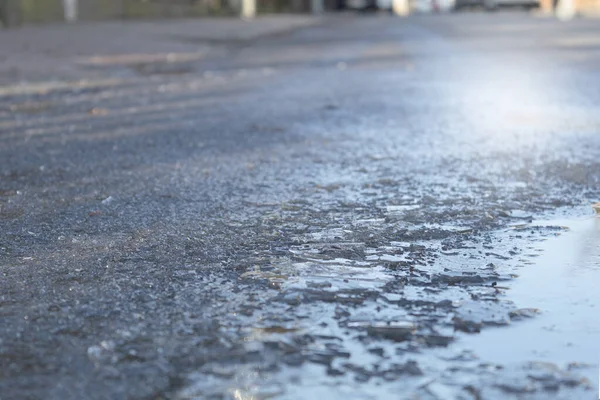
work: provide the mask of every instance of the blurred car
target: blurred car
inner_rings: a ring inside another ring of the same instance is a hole
[[[532,8],[539,7],[540,3],[539,0],[455,0],[455,4],[454,9],[459,10],[457,9],[468,7],[477,6],[481,6],[488,10],[494,10],[500,7],[509,6],[519,6],[527,8]]]
[[[377,8],[377,0],[345,0],[344,3],[344,8],[354,10],[373,10]]]
[[[483,0],[483,5],[485,9],[489,10],[493,10],[499,7],[504,6],[521,6],[527,8],[532,8],[539,7],[540,3],[539,0]]]
[[[455,10],[459,10],[463,8],[475,7],[479,6],[483,6],[483,0],[456,0],[455,3],[454,8]]]
[[[438,12],[449,12],[455,9],[456,7],[456,0],[434,0],[432,1],[433,7],[433,11]]]
[[[394,0],[376,0],[376,3],[377,9],[382,10],[386,10],[391,11],[392,9],[392,1]]]
[[[419,13],[444,12],[448,12],[454,10],[455,6],[456,0],[411,0],[411,11]]]

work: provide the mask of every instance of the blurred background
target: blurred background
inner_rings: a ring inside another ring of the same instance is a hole
[[[557,13],[566,18],[578,15],[600,15],[600,0],[0,0],[0,20],[4,27],[33,23],[82,20],[86,21],[116,19],[157,18],[195,17],[202,16],[238,16],[251,17],[256,14],[273,13],[306,13],[339,12],[346,10],[365,11],[383,11],[394,12],[398,14],[461,11],[476,9],[491,11],[507,7],[530,9],[547,14]]]

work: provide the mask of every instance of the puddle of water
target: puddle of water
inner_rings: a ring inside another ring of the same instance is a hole
[[[566,226],[570,230],[541,244],[542,254],[534,263],[523,268],[520,275],[507,293],[508,298],[516,303],[518,307],[534,307],[540,309],[542,314],[534,318],[513,323],[509,327],[484,330],[481,334],[465,337],[460,341],[484,360],[505,364],[527,361],[548,361],[563,367],[573,362],[590,365],[578,371],[589,379],[594,387],[598,387],[598,365],[600,354],[600,217],[577,220],[562,220],[538,222],[533,225],[542,226]]]

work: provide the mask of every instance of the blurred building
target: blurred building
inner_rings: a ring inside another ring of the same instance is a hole
[[[575,3],[575,11],[581,14],[588,15],[600,16],[600,0],[573,0]]]
[[[15,18],[24,23],[51,22],[63,21],[69,13],[66,9],[70,7],[76,7],[76,16],[78,20],[132,19],[137,18],[158,18],[238,15],[241,7],[241,0],[0,0],[0,16],[11,14],[11,21],[14,22]],[[311,12],[311,0],[256,0],[257,9],[259,13],[296,13]],[[336,9],[340,0],[323,0],[326,11]],[[15,16],[16,11],[19,15]]]
[[[65,8],[69,7],[71,2],[76,8],[77,19],[84,20],[96,20],[109,19],[185,17],[226,14],[235,12],[237,0],[78,0],[74,1],[62,0],[0,0],[0,2],[19,2],[21,18],[23,22],[45,22],[60,21],[65,19]]]
[[[189,17],[231,15],[240,15],[242,0],[0,0],[0,21],[5,25],[17,25],[21,23],[55,22],[73,19],[88,21],[93,20],[119,19]],[[305,13],[311,11],[311,0],[255,0],[258,13]],[[600,0],[540,0],[541,8],[548,13],[555,10],[559,1],[568,2],[573,8],[575,13],[589,15],[600,15]],[[324,10],[335,10],[340,8],[350,0],[323,0]]]

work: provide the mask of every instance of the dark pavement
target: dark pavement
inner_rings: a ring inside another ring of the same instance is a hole
[[[509,329],[536,318],[535,304],[514,304],[509,287],[535,261],[540,241],[566,231],[562,226],[537,226],[532,220],[579,217],[592,212],[589,204],[600,200],[600,24],[590,19],[564,23],[517,13],[467,14],[398,18],[382,15],[327,17],[314,26],[247,40],[201,41],[178,37],[171,52],[164,41],[159,54],[92,58],[71,76],[87,80],[68,83],[51,81],[0,86],[0,399],[307,399],[311,398],[492,399],[594,399],[598,366],[573,357],[565,344],[564,359],[540,362],[527,356],[516,365],[500,365],[469,350],[469,337],[482,330]],[[511,343],[494,341],[489,346],[512,348]],[[32,78],[53,77],[38,68]]]

